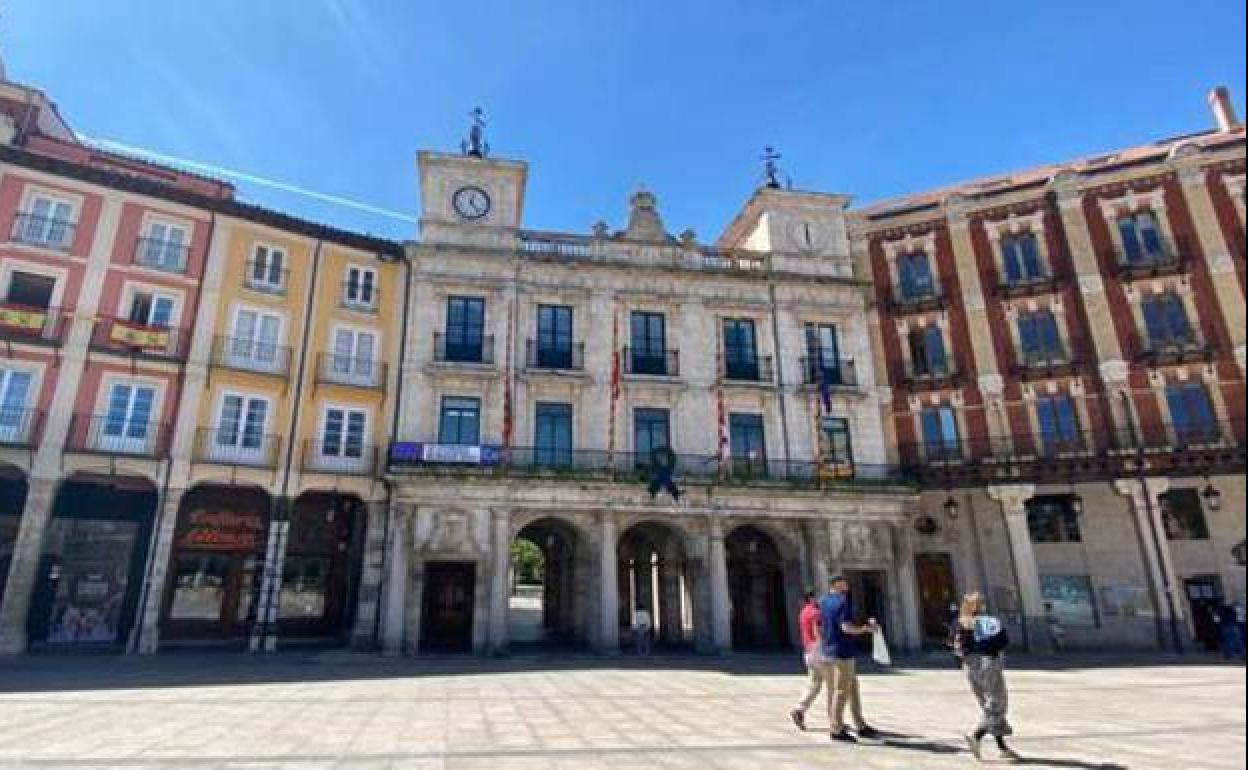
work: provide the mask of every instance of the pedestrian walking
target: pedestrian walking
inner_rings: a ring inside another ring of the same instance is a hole
[[[830,590],[820,603],[821,650],[831,674],[825,668],[825,679],[829,679],[831,690],[829,704],[830,736],[832,740],[853,743],[857,740],[844,725],[844,711],[848,705],[859,738],[875,738],[880,735],[863,717],[855,659],[860,645],[857,637],[874,632],[878,627],[874,618],[870,618],[866,625],[853,623],[853,613],[848,581],[844,576],[836,576],[831,582]]]
[[[964,598],[961,606],[954,646],[955,654],[960,658],[972,691],[981,709],[981,718],[977,727],[965,737],[970,751],[977,760],[982,759],[981,741],[987,735],[992,735],[1002,756],[1015,762],[1020,757],[1005,743],[1005,737],[1012,734],[1013,730],[1007,720],[1008,693],[1004,676],[1004,654],[1009,641],[1007,632],[999,619],[987,613],[985,600],[980,593],[970,593]]]
[[[829,672],[827,663],[823,656],[820,629],[820,613],[818,599],[815,590],[809,590],[804,595],[803,605],[799,614],[799,631],[801,638],[804,662],[808,676],[806,688],[797,706],[790,713],[790,718],[801,731],[806,729],[805,714],[817,698],[824,686]],[[828,698],[832,698],[830,686]]]

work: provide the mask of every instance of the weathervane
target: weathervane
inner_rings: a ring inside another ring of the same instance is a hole
[[[764,147],[764,153],[761,157],[764,167],[764,183],[766,187],[777,189],[781,187],[778,176],[779,170],[776,161],[783,157],[771,146]]]
[[[479,158],[485,158],[489,151],[489,145],[484,141],[483,130],[485,126],[484,113],[481,107],[476,107],[468,114],[472,119],[468,140],[461,143],[461,151],[466,155]]]

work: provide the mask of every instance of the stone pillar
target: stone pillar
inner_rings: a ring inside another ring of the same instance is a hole
[[[366,521],[356,616],[352,633],[351,644],[354,649],[374,649],[379,645],[378,625],[381,609],[381,596],[384,579],[383,570],[385,559],[386,539],[390,534],[388,520],[391,516],[391,505],[387,502],[376,501],[366,504]]]
[[[1199,157],[1187,156],[1176,160],[1179,178],[1198,239],[1211,275],[1214,291],[1233,349],[1243,351],[1248,334],[1244,295],[1235,276],[1234,260],[1216,214],[1209,189],[1206,171],[1198,165]]]
[[[142,654],[150,654],[159,650],[159,628],[160,616],[164,601],[164,593],[168,583],[167,577],[172,554],[174,536],[184,490],[170,488],[162,502],[157,520],[159,528],[154,539],[153,553],[149,555],[150,568],[143,607],[139,609],[138,634],[135,649]]]
[[[381,637],[383,655],[394,656],[402,654],[405,634],[406,603],[409,583],[409,522],[400,509],[395,505],[388,547],[387,568],[382,592],[383,606]]]
[[[614,511],[605,510],[600,525],[600,562],[599,566],[600,588],[600,608],[599,651],[605,654],[616,654],[619,650],[619,582],[617,560],[617,528]]]
[[[915,553],[912,527],[903,522],[894,529],[896,546],[896,572],[898,584],[898,596],[901,606],[902,632],[901,637],[892,642],[909,651],[918,651],[922,645],[922,635],[921,612],[915,567]]]
[[[1025,503],[1034,495],[1035,487],[1030,484],[991,485],[986,488],[989,497],[1000,504],[1005,519],[1027,634],[1027,646],[1030,651],[1046,650],[1052,647],[1046,628],[1044,602],[1041,590],[1039,574],[1028,526]]]
[[[808,587],[815,592],[817,596],[821,595],[829,589],[828,549],[826,522],[821,520],[806,521],[804,528],[807,544],[807,551],[811,569],[812,585]]]
[[[0,656],[19,655],[25,652],[27,643],[26,624],[38,571],[44,532],[51,515],[57,484],[55,479],[31,477],[28,483],[28,490],[11,561],[4,596],[0,598]]]
[[[973,359],[977,372],[982,375],[996,375],[998,370],[991,328],[987,317],[985,300],[972,240],[967,212],[967,202],[960,196],[952,196],[943,203],[948,223],[955,269],[961,289],[963,306],[965,311],[972,348]]]
[[[717,653],[731,652],[731,606],[726,564],[726,555],[722,525],[718,518],[714,518],[710,521],[708,552],[708,568],[710,589],[712,636],[713,649]]]
[[[1169,489],[1169,478],[1117,479],[1113,486],[1118,493],[1128,498],[1140,532],[1145,540],[1145,567],[1149,575],[1154,594],[1153,599],[1159,616],[1165,623],[1170,621],[1172,607],[1175,621],[1183,621],[1183,604],[1177,592],[1179,580],[1174,568],[1166,537],[1159,496]]]
[[[659,620],[661,639],[666,645],[678,645],[681,641],[681,609],[680,566],[666,560],[660,561],[659,572],[660,600],[660,616]]]
[[[255,623],[249,645],[250,652],[272,652],[276,650],[277,640],[277,625],[280,613],[280,598],[286,550],[290,525],[290,499],[275,496],[272,503],[268,534],[260,584],[260,590]]]
[[[489,615],[489,648],[491,653],[498,655],[507,652],[509,634],[508,629],[510,586],[510,555],[511,533],[510,512],[506,509],[500,508],[493,511],[493,526],[492,545],[494,557],[491,572]],[[544,604],[548,611],[552,604]]]

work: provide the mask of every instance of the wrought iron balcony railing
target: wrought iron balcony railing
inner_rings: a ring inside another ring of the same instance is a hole
[[[1189,334],[1155,338],[1147,338],[1142,340],[1137,352],[1137,361],[1149,366],[1189,363],[1211,359],[1215,351],[1212,345],[1193,329]]]
[[[380,305],[380,289],[374,284],[368,284],[357,281],[345,281],[341,283],[340,300],[340,306],[351,311],[373,314],[377,313]]]
[[[803,385],[838,387],[855,387],[859,384],[854,359],[833,359],[817,353],[813,355],[804,356],[799,359]]]
[[[339,440],[307,440],[303,442],[302,462],[301,467],[304,472],[357,476],[374,476],[377,470],[378,446],[356,442],[344,438]]]
[[[526,345],[526,368],[532,370],[549,370],[584,371],[584,344],[579,342],[564,346],[543,344],[538,340],[529,339]]]
[[[478,364],[493,365],[495,360],[494,353],[494,338],[490,335],[457,334],[448,336],[442,333],[434,333],[434,362],[446,364]]]
[[[909,390],[937,390],[957,386],[961,381],[957,366],[951,361],[946,361],[945,366],[929,366],[917,367],[911,366],[902,377],[902,382]]]
[[[93,349],[151,358],[174,360],[185,360],[189,349],[190,334],[188,329],[150,326],[133,322],[123,318],[101,318],[96,321],[91,340],[91,345]]]
[[[290,270],[273,264],[252,259],[246,263],[243,284],[247,289],[263,293],[278,295],[284,295],[288,292]]]
[[[769,383],[774,382],[774,372],[772,356],[744,355],[727,355],[721,357],[719,367],[721,377],[726,381],[737,382],[746,382]]]
[[[69,251],[72,247],[77,223],[66,220],[53,218],[27,212],[19,212],[14,218],[10,234],[13,241],[32,246],[59,251]]]
[[[147,417],[132,414],[78,414],[72,416],[66,440],[66,450],[73,452],[114,455],[129,455],[148,458],[160,458],[168,455],[169,425]]]
[[[220,465],[265,468],[277,468],[283,437],[275,434],[266,434],[247,429],[245,425],[240,424],[226,427],[205,427],[197,429],[194,456],[197,462]]]
[[[136,241],[133,257],[133,263],[140,266],[172,273],[185,273],[187,269],[189,250],[189,245],[176,241],[147,237],[139,237]]]
[[[279,377],[285,377],[289,375],[292,351],[290,347],[254,339],[237,337],[219,336],[214,340],[213,361],[214,365],[224,368],[254,372]]]
[[[622,351],[621,364],[625,374],[665,377],[676,377],[680,376],[679,353],[676,349],[656,350],[647,350],[631,348],[626,346]]]
[[[320,353],[317,358],[317,374],[318,382],[330,383],[368,388],[384,388],[387,381],[387,368],[386,363],[369,358],[330,353]]]
[[[1108,260],[1114,267],[1115,273],[1121,280],[1132,280],[1186,272],[1190,267],[1192,253],[1187,238],[1177,237],[1173,240],[1162,240],[1156,249],[1146,249],[1142,246],[1137,250],[1119,250],[1111,253]]]
[[[60,307],[35,307],[0,301],[0,339],[46,345],[59,345],[63,343],[70,314],[64,313]]]
[[[916,288],[904,289],[900,287],[896,287],[890,299],[886,304],[888,311],[895,315],[902,315],[925,312],[944,308],[947,303],[946,297],[940,289],[934,286],[921,289]]]
[[[41,410],[11,407],[0,407],[0,445],[12,447],[31,447],[35,446],[42,428],[44,414]]]

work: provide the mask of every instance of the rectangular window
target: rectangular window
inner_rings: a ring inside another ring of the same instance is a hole
[[[449,297],[447,301],[447,318],[445,338],[445,360],[463,362],[481,362],[483,358],[485,298],[461,297]]]
[[[572,417],[572,408],[570,404],[540,403],[536,405],[535,419],[534,458],[536,464],[548,467],[571,467],[573,458]]]
[[[822,422],[823,444],[821,448],[823,462],[838,465],[853,465],[853,456],[849,422],[847,418],[825,417]]]
[[[763,420],[762,415],[752,414],[734,414],[729,415],[730,439],[730,452],[734,472],[754,476],[766,476],[767,458]]]
[[[1002,237],[1000,244],[1002,252],[1006,282],[1011,285],[1031,282],[1044,278],[1044,271],[1039,253],[1037,237],[1033,232]]]
[[[1145,295],[1141,301],[1141,309],[1149,344],[1152,349],[1187,345],[1195,339],[1182,298],[1177,292],[1169,291],[1158,294]]]
[[[842,379],[837,328],[832,324],[822,324],[806,323],[804,327],[807,356],[807,381],[811,383],[837,385],[841,384]]]
[[[1190,443],[1205,443],[1218,440],[1220,436],[1215,411],[1207,390],[1201,383],[1189,381],[1169,383],[1166,388],[1166,398],[1176,439],[1181,446]]]
[[[1049,453],[1076,451],[1082,447],[1082,440],[1074,401],[1068,393],[1059,395],[1042,396],[1035,398],[1035,409],[1043,447]]]
[[[57,249],[69,248],[74,226],[72,219],[73,207],[70,202],[36,194],[31,200],[28,211],[24,215],[18,231],[20,241],[34,245]]]
[[[1157,262],[1163,257],[1164,253],[1160,227],[1155,214],[1150,211],[1142,211],[1131,215],[1120,217],[1117,221],[1118,230],[1122,240],[1126,264],[1148,264]]]
[[[653,450],[664,447],[670,448],[670,430],[669,413],[668,409],[652,408],[635,408],[634,413],[634,450],[638,465],[649,466]]]
[[[749,319],[731,319],[727,318],[722,320],[722,327],[724,346],[724,374],[726,378],[751,381],[761,379],[756,345],[754,321]]]
[[[637,374],[668,375],[665,339],[665,317],[662,313],[635,311],[630,314],[630,341],[631,371]]]
[[[913,375],[920,377],[941,376],[948,373],[948,361],[945,349],[943,332],[938,325],[933,324],[920,329],[911,329],[908,337]]]
[[[375,360],[376,336],[373,332],[353,329],[339,328],[334,332],[334,346],[330,361],[330,371],[337,377],[370,384],[374,383],[378,367]]]
[[[39,274],[15,270],[11,273],[5,300],[8,303],[25,307],[46,309],[50,307],[56,283],[56,278]]]
[[[1049,362],[1064,360],[1063,348],[1056,318],[1052,311],[1046,309],[1027,313],[1020,313],[1017,318],[1017,325],[1022,355],[1024,363]]]
[[[1210,536],[1203,510],[1200,496],[1197,490],[1192,488],[1172,489],[1160,496],[1160,505],[1167,537],[1171,540],[1207,540]]]
[[[172,296],[155,293],[148,291],[136,291],[132,296],[128,320],[135,324],[157,328],[170,328],[176,300]]]
[[[568,306],[539,305],[537,309],[537,334],[536,365],[541,368],[571,369],[573,365],[572,308]]]
[[[0,443],[14,443],[24,441],[29,438],[30,420],[27,405],[32,379],[30,372],[0,368]]]
[[[960,444],[955,411],[950,405],[924,408],[919,415],[926,456],[930,459],[939,460],[958,459],[960,455]]]
[[[1091,580],[1087,575],[1041,575],[1041,593],[1047,609],[1054,619],[1068,627],[1096,628],[1100,625]]]
[[[344,288],[344,301],[348,306],[370,308],[375,307],[377,295],[377,281],[376,270],[353,266],[347,270],[347,278]]]
[[[480,402],[479,398],[454,397],[448,396],[443,398],[439,428],[439,444],[474,445],[480,445]]]
[[[360,409],[330,407],[326,409],[322,433],[321,456],[349,459],[359,459],[363,457],[363,453],[367,422],[367,411]]]
[[[147,234],[140,245],[139,260],[142,265],[170,271],[180,271],[185,269],[185,253],[188,240],[186,227],[159,221],[152,221],[147,228]]]
[[[1026,502],[1026,512],[1031,541],[1041,543],[1061,543],[1080,542],[1081,538],[1079,523],[1072,495],[1045,495],[1033,497]]]
[[[930,264],[927,254],[922,252],[918,252],[900,256],[898,262],[899,280],[902,300],[917,300],[933,297],[936,293]]]
[[[252,260],[247,273],[248,285],[268,291],[279,291],[285,289],[286,255],[284,251],[278,248],[260,244],[256,244]]]
[[[240,450],[258,455],[263,446],[267,425],[268,400],[264,398],[231,394],[226,394],[223,399],[214,440],[215,447],[219,450]]]
[[[282,364],[279,344],[281,324],[281,317],[275,314],[241,308],[236,315],[228,352],[232,364],[244,368],[270,370],[278,369]]]
[[[116,451],[141,452],[147,448],[149,436],[152,432],[151,420],[156,388],[151,386],[126,383],[115,383],[109,390],[105,415],[99,427],[97,448]]]

